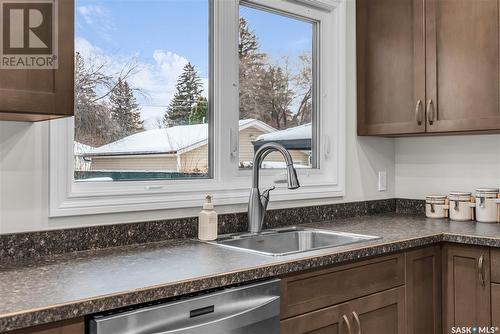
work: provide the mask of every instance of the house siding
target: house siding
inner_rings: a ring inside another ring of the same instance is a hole
[[[137,155],[133,156],[125,156],[103,157],[92,157],[91,170],[98,171],[173,171],[177,171],[177,159],[176,155]]]
[[[207,172],[208,170],[208,145],[203,145],[203,146],[181,154],[180,158],[181,162],[180,169],[181,172],[190,172],[194,171]]]
[[[258,137],[266,132],[260,130],[254,127],[251,127],[240,131],[239,161],[252,161],[254,154],[254,147],[252,141]],[[302,151],[297,151],[295,150],[290,152],[292,156],[294,163],[304,165],[308,165],[309,158],[307,154]],[[281,154],[277,152],[273,152],[266,157],[266,161],[280,162],[284,160]]]

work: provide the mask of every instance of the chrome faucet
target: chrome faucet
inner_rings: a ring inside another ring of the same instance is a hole
[[[270,191],[274,190],[275,186],[265,189],[261,195],[259,188],[259,172],[262,162],[267,155],[275,151],[280,152],[283,156],[286,163],[288,189],[296,189],[300,187],[296,171],[293,165],[293,161],[290,154],[283,145],[272,142],[262,145],[255,154],[253,162],[253,170],[252,187],[250,194],[248,208],[248,215],[249,233],[257,233],[261,232],[269,200]]]

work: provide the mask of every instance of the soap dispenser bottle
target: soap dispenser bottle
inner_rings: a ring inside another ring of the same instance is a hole
[[[199,240],[213,240],[217,239],[218,220],[218,216],[214,208],[212,201],[212,195],[207,194],[205,203],[203,205],[203,210],[199,213],[198,236]]]

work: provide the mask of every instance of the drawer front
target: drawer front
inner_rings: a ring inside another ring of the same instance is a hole
[[[363,296],[381,291],[404,284],[405,266],[403,253],[377,258],[313,272],[284,278],[281,283],[282,287],[281,318],[283,319],[333,305]]]
[[[491,265],[491,281],[496,283],[500,283],[500,249],[496,248],[491,248],[491,259],[490,257]]]
[[[347,329],[342,330],[342,326],[344,326],[343,317],[344,315],[348,314],[348,306],[345,302],[344,304],[333,306],[294,317],[281,321],[280,326],[280,334],[334,334],[347,333]]]

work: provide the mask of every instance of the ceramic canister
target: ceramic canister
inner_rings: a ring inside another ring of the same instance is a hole
[[[498,213],[500,200],[498,197],[499,192],[499,188],[477,188],[476,191],[476,220],[479,222],[492,223],[498,221]]]
[[[449,207],[446,202],[446,195],[427,195],[426,198],[426,216],[429,218],[446,218],[448,215],[448,209]]]
[[[450,193],[448,197],[449,201],[449,215],[450,219],[458,221],[467,221],[473,219],[473,208],[475,204],[472,201],[472,197],[470,192],[461,192],[455,191]]]

